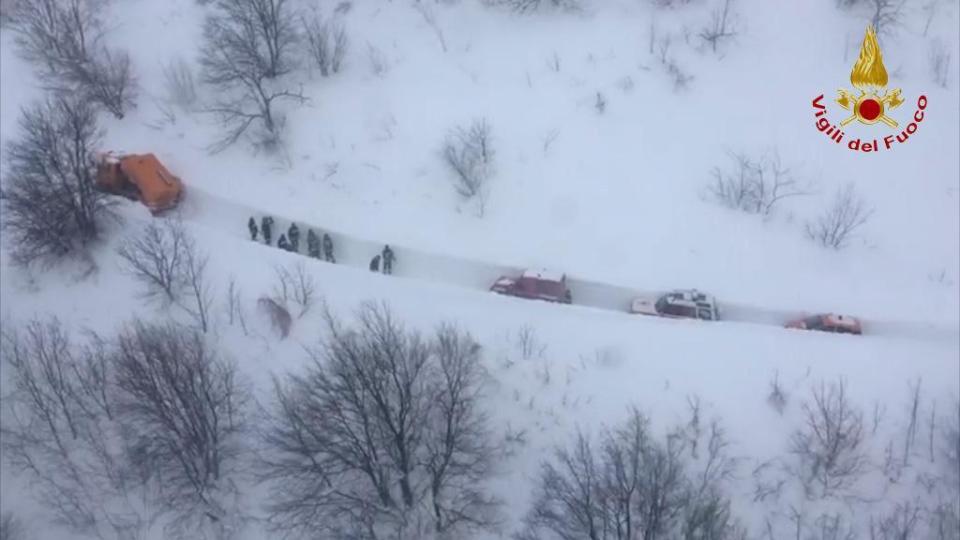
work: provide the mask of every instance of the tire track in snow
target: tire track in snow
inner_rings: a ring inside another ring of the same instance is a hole
[[[329,234],[334,244],[337,263],[369,271],[369,263],[373,256],[379,254],[384,244],[378,240],[366,239],[317,226],[306,219],[290,219],[277,212],[255,208],[211,194],[192,185],[187,191],[180,211],[184,219],[250,241],[246,225],[248,218],[270,215],[274,218],[274,243],[294,220],[301,229],[301,255],[305,256],[307,228]],[[519,266],[499,265],[393,245],[397,258],[394,267],[394,275],[448,284],[486,291],[500,275],[517,275],[525,269]],[[664,292],[637,289],[578,278],[568,274],[567,279],[573,298],[573,304],[627,313],[630,302],[635,296],[653,296]],[[924,322],[861,319],[865,334],[926,340],[945,340],[960,341],[960,328]],[[800,310],[777,309],[723,301],[718,301],[721,320],[767,325],[781,326],[787,321],[808,314]]]

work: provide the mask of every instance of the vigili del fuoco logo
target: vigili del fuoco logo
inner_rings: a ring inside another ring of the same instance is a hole
[[[887,91],[888,76],[874,29],[868,25],[858,58],[851,72],[850,81],[857,92],[851,92],[842,88],[838,90],[838,96],[835,101],[851,114],[839,123],[839,127],[831,122],[826,116],[827,110],[823,102],[823,93],[812,101],[815,112],[817,129],[838,144],[843,142],[845,133],[842,129],[855,120],[865,125],[891,128],[893,133],[883,135],[881,144],[876,138],[872,140],[858,138],[847,141],[847,148],[854,151],[873,152],[892,149],[894,145],[906,143],[917,130],[924,117],[924,111],[928,105],[926,95],[920,95],[917,100],[917,108],[910,122],[902,130],[896,119],[888,114],[904,103],[900,87]]]

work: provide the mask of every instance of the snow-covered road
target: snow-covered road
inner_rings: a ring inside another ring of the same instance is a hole
[[[429,252],[392,244],[397,259],[392,273],[396,276],[447,284],[485,291],[500,275],[519,275],[525,269],[518,265],[501,265]],[[249,241],[246,223],[252,215],[258,220],[266,214],[274,218],[273,244],[294,220],[290,217],[250,207],[207,192],[195,186],[190,186],[180,212],[184,220],[194,225],[211,229],[217,232]],[[641,290],[567,275],[575,305],[627,313],[630,302],[635,296],[654,296],[662,291]],[[302,219],[294,219],[301,231],[300,251],[306,255],[306,232],[310,227],[319,234],[328,233],[334,241],[336,263],[368,271],[370,260],[382,250],[383,242],[340,233]],[[864,334],[927,340],[943,340],[960,341],[960,328],[946,324],[919,321],[862,319]],[[721,298],[718,302],[722,320],[746,323],[782,326],[786,321],[807,315],[803,310],[750,305],[734,302]]]

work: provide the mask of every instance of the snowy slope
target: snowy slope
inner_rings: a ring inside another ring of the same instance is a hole
[[[869,451],[879,463],[886,443],[903,430],[909,381],[923,380],[925,404],[947,409],[960,395],[960,171],[956,152],[960,142],[960,39],[957,2],[944,2],[926,37],[920,7],[911,5],[906,27],[881,43],[893,86],[902,87],[907,102],[892,115],[905,124],[920,93],[930,99],[926,118],[910,142],[886,153],[858,154],[833,144],[815,129],[811,99],[847,86],[865,23],[862,13],[839,13],[831,2],[740,1],[741,36],[719,55],[696,50],[696,33],[709,17],[708,0],[666,12],[633,0],[594,0],[582,14],[547,13],[521,17],[471,1],[429,3],[447,49],[411,1],[354,1],[343,19],[351,40],[345,71],[331,78],[302,74],[308,105],[287,109],[287,146],[284,156],[258,155],[242,143],[214,156],[205,151],[218,132],[208,116],[176,110],[167,117],[161,64],[180,56],[194,63],[205,9],[193,0],[126,0],[109,5],[110,42],[129,49],[143,90],[137,110],[121,121],[103,117],[107,148],[153,152],[188,185],[183,219],[211,254],[219,298],[235,276],[252,318],[257,298],[271,293],[274,266],[304,261],[331,308],[346,315],[364,300],[386,300],[410,326],[428,330],[442,321],[455,320],[479,339],[493,380],[486,400],[498,430],[526,431],[528,443],[503,464],[495,486],[509,513],[504,535],[515,531],[528,504],[539,461],[555,443],[567,443],[576,428],[615,424],[633,403],[651,415],[658,431],[688,419],[687,398],[697,394],[711,417],[723,418],[747,479],[753,466],[786,453],[790,432],[801,423],[799,403],[819,381],[845,378],[853,401],[869,414],[877,403],[889,408],[889,424],[871,437]],[[0,319],[6,324],[54,313],[74,327],[110,331],[133,316],[160,317],[168,315],[137,300],[137,284],[119,272],[113,250],[121,236],[134,233],[149,219],[141,207],[123,204],[127,224],[115,226],[95,255],[99,271],[84,277],[73,266],[32,275],[10,265],[5,249],[0,256]],[[721,208],[703,195],[712,167],[728,165],[727,151],[758,153],[772,146],[797,174],[817,185],[814,195],[788,200],[769,221]],[[496,168],[483,217],[457,199],[438,152],[449,128],[484,116],[493,128]],[[295,323],[291,338],[280,342],[267,331],[245,335],[218,314],[217,336],[266,398],[269,376],[297,369],[306,359],[302,346],[315,344],[320,323],[316,309]],[[842,252],[823,250],[802,237],[802,223],[825,207],[836,187],[852,180],[876,212],[858,240]],[[710,292],[739,319],[712,324],[633,317],[618,311],[632,294],[692,285]],[[293,220],[333,233],[342,264],[327,265],[247,241],[246,218],[275,215],[280,229]],[[541,266],[568,273],[578,306],[561,306],[502,297],[484,291],[495,276]],[[16,136],[17,109],[42,95],[4,28],[0,34],[0,140]],[[777,326],[790,315],[830,309],[864,316],[872,334],[861,338],[785,330]],[[673,35],[670,54],[694,77],[688,89],[676,92],[650,49],[650,32]],[[949,88],[935,87],[927,73],[928,43],[943,38],[953,53]],[[36,531],[45,531],[42,517],[3,465],[3,504],[28,514]],[[737,511],[758,534],[765,516],[783,509],[752,502],[751,483],[736,486]],[[397,277],[367,273],[366,262],[386,242],[397,248]],[[774,376],[791,397],[783,418],[764,403]],[[905,484],[872,493],[878,509],[920,492]],[[518,331],[533,327],[544,352],[524,360],[518,346]],[[379,77],[370,66],[370,54],[383,54],[389,68]],[[846,137],[874,138],[877,129],[850,125]],[[599,91],[608,102],[602,115],[593,107]],[[844,111],[828,101],[829,117],[839,121]],[[269,537],[254,526],[248,538]],[[58,530],[37,537],[66,537]]]

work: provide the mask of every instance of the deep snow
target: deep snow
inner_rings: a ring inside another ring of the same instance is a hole
[[[706,0],[675,11],[658,11],[637,0],[595,0],[584,15],[549,13],[522,17],[467,1],[429,4],[443,33],[447,52],[411,2],[355,1],[343,18],[352,42],[345,71],[331,78],[303,77],[310,103],[289,113],[286,156],[259,156],[243,143],[213,157],[204,150],[217,134],[208,116],[178,111],[172,123],[159,111],[166,94],[159,64],[179,56],[194,61],[203,11],[194,0],[126,0],[109,6],[110,42],[130,49],[142,90],[138,110],[120,122],[104,117],[107,149],[153,152],[188,185],[183,218],[211,254],[220,299],[231,276],[237,277],[252,321],[256,299],[272,290],[274,264],[306,264],[331,308],[346,315],[362,300],[386,300],[409,325],[426,330],[444,320],[456,321],[479,338],[493,379],[488,400],[497,429],[527,430],[529,443],[504,465],[495,487],[508,502],[510,533],[526,509],[538,461],[580,427],[594,430],[623,418],[629,403],[642,407],[660,431],[687,418],[687,396],[700,395],[710,416],[722,417],[748,477],[751,465],[785,453],[790,432],[800,424],[799,403],[820,380],[847,379],[853,401],[868,413],[879,402],[890,409],[889,425],[870,441],[873,457],[902,429],[909,380],[922,379],[925,399],[945,409],[960,395],[960,165],[956,159],[960,138],[958,6],[944,1],[926,37],[920,8],[912,6],[907,26],[881,43],[893,87],[902,87],[907,102],[891,115],[904,125],[921,93],[930,99],[926,117],[908,143],[888,152],[861,155],[835,145],[815,129],[812,99],[846,86],[865,24],[863,14],[839,12],[831,2],[740,1],[741,35],[718,56],[695,50],[696,32],[709,16]],[[11,266],[4,251],[0,279],[3,324],[54,313],[73,326],[108,332],[131,317],[165,315],[137,300],[137,284],[119,272],[112,251],[122,234],[133,234],[149,219],[141,207],[124,203],[125,225],[115,226],[95,255],[99,271],[83,278],[73,266],[31,275]],[[720,208],[703,196],[713,166],[728,166],[727,150],[756,154],[771,146],[804,179],[817,183],[815,195],[789,200],[768,221]],[[492,125],[497,163],[483,217],[456,198],[438,152],[447,130],[481,115]],[[306,359],[302,347],[316,342],[319,322],[314,308],[283,342],[264,331],[245,336],[221,318],[216,337],[265,393],[270,374],[293,371]],[[752,323],[677,321],[632,317],[615,309],[633,293],[694,286],[709,292]],[[855,244],[840,253],[821,249],[803,238],[802,223],[825,207],[835,188],[853,180],[876,213]],[[245,224],[250,214],[277,216],[277,237],[289,218],[333,233],[342,264],[330,265],[250,243]],[[562,271],[575,278],[573,294],[592,306],[562,306],[497,296],[484,291],[496,276],[530,267]],[[42,95],[4,30],[0,31],[0,140],[16,136],[17,109]],[[874,333],[860,338],[784,330],[776,326],[790,315],[829,309],[863,316]],[[673,34],[671,53],[694,77],[688,90],[675,92],[649,48],[650,30]],[[928,42],[945,39],[953,57],[949,88],[936,88],[927,75]],[[43,518],[3,466],[2,505],[24,512],[40,532]],[[370,274],[364,266],[384,242],[398,247],[397,277]],[[736,485],[738,511],[756,533],[770,508],[749,503],[750,482]],[[785,385],[791,399],[783,418],[763,403],[774,375]],[[544,355],[520,359],[516,334],[525,324],[535,329]],[[878,508],[913,493],[908,485],[879,493]],[[380,50],[390,67],[380,77],[371,72],[369,50]],[[878,128],[850,125],[846,137],[875,138]],[[828,98],[829,117],[838,122],[844,113]],[[608,101],[602,115],[593,108],[597,91]]]

